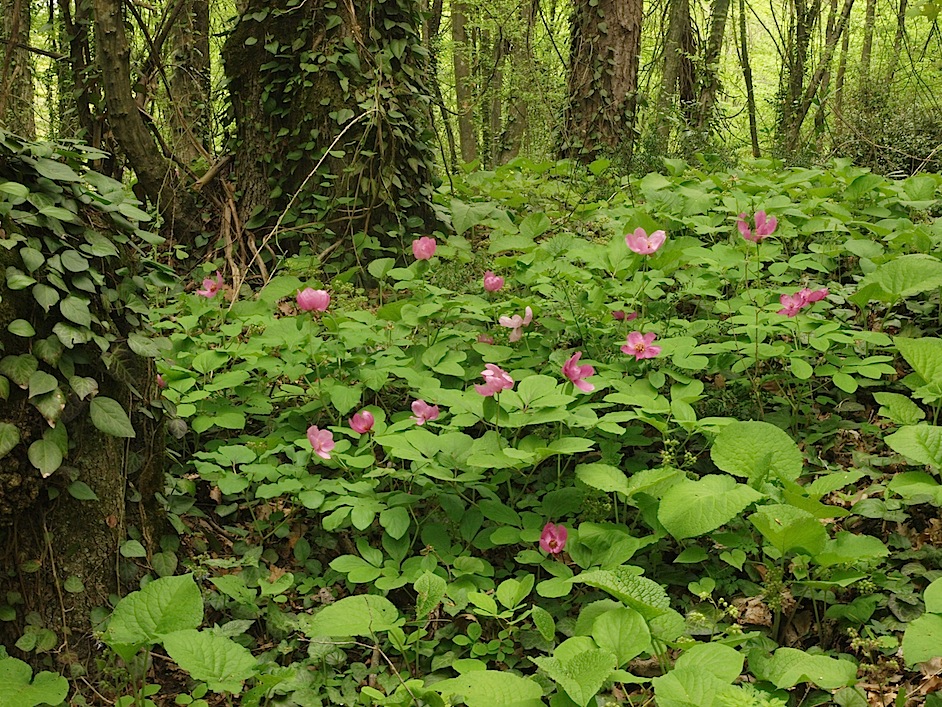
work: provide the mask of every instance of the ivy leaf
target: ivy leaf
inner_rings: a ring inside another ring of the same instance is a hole
[[[58,387],[52,391],[36,397],[29,401],[40,413],[51,427],[55,427],[57,421],[65,408],[66,398],[63,392]]]
[[[6,376],[22,389],[27,389],[32,375],[38,368],[38,362],[36,358],[28,353],[16,356],[7,356],[0,360],[0,372]]]
[[[87,301],[74,296],[68,296],[60,303],[59,307],[62,315],[71,321],[81,326],[88,327],[91,323],[91,316]]]
[[[41,267],[45,261],[45,258],[40,251],[29,247],[20,248],[20,256],[27,270],[31,273]]]
[[[11,290],[21,290],[36,283],[35,279],[25,274],[16,268],[9,265],[6,269],[6,277],[7,287]]]
[[[33,466],[39,470],[43,478],[47,478],[58,469],[64,459],[58,446],[51,440],[45,438],[36,441],[31,444],[28,450],[28,457]]]
[[[69,378],[69,384],[73,392],[82,400],[90,396],[94,397],[98,393],[99,387],[98,383],[94,378],[78,376],[73,376]]]
[[[7,328],[10,333],[14,335],[26,338],[35,336],[36,332],[32,325],[27,321],[23,319],[16,319],[9,323]]]
[[[58,385],[57,379],[53,376],[43,371],[38,370],[31,375],[29,382],[29,397],[32,398],[42,394],[47,393],[55,389]]]
[[[0,424],[0,459],[8,453],[19,443],[21,438],[19,430],[14,424],[4,422]]]
[[[90,402],[90,414],[93,424],[101,431],[112,436],[131,438],[135,437],[135,431],[125,410],[117,401],[107,397],[97,396]]]
[[[33,286],[32,293],[35,300],[46,312],[59,301],[60,297],[58,291],[51,287],[40,282]]]
[[[85,501],[95,501],[99,500],[97,496],[94,492],[84,481],[76,480],[67,487],[69,493],[74,499]]]
[[[75,250],[67,250],[61,254],[61,262],[63,267],[70,272],[78,273],[86,271],[89,267],[88,260]]]

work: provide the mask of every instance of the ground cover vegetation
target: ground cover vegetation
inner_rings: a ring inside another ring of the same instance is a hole
[[[180,705],[759,706],[942,705],[942,290],[937,1],[788,3],[578,0],[218,1],[0,0],[0,705]]]

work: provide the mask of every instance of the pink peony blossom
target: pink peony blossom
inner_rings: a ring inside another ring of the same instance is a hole
[[[823,299],[828,295],[828,289],[824,288],[817,290],[812,290],[807,287],[792,295],[784,294],[780,296],[780,302],[783,307],[776,313],[791,317],[796,316],[803,308]]]
[[[612,312],[612,317],[618,321],[633,321],[638,317],[638,313],[636,312],[627,313],[622,310],[617,310]]]
[[[510,343],[518,341],[522,338],[522,331],[523,327],[527,326],[532,322],[533,314],[531,307],[527,306],[523,318],[519,315],[513,315],[512,317],[504,316],[500,317],[498,321],[501,326],[512,329],[509,339]]]
[[[156,381],[158,388],[162,389],[167,387],[167,383],[161,374],[157,374]]]
[[[424,425],[428,421],[434,420],[439,417],[440,411],[438,406],[429,405],[423,400],[420,399],[415,401],[410,405],[413,413],[412,419],[420,426]]]
[[[476,391],[483,396],[492,396],[501,391],[507,389],[512,389],[514,382],[510,375],[494,364],[486,364],[485,369],[482,373],[485,383],[475,385]]]
[[[625,237],[626,244],[630,250],[638,254],[649,255],[655,253],[664,243],[666,239],[666,233],[662,230],[658,230],[654,232],[649,236],[644,229],[639,227],[632,233],[627,234]]]
[[[749,241],[757,243],[770,235],[776,230],[777,224],[777,220],[774,216],[769,218],[764,211],[757,211],[754,216],[755,231],[750,228],[747,214],[741,213],[737,222],[737,227],[743,238]]]
[[[351,417],[349,421],[349,425],[354,432],[361,435],[370,432],[374,425],[375,419],[372,413],[367,410],[362,410]]]
[[[213,298],[220,290],[223,286],[224,282],[220,272],[217,271],[215,279],[205,278],[202,283],[203,288],[196,291],[198,295],[208,298]]]
[[[413,240],[412,245],[413,254],[416,260],[429,260],[435,254],[437,247],[437,242],[435,238],[424,236],[420,238]]]
[[[495,292],[499,290],[504,286],[505,282],[504,278],[497,275],[493,272],[489,270],[485,272],[483,279],[483,285],[485,290],[489,292]]]
[[[334,449],[335,445],[332,434],[329,430],[322,430],[315,426],[310,426],[307,431],[307,437],[315,453],[320,457],[324,459],[330,459],[330,451]]]
[[[493,338],[489,335],[481,333],[483,334],[478,335],[477,339],[476,339],[478,343],[481,343],[493,345],[495,342]]]
[[[590,392],[595,389],[594,385],[587,382],[584,379],[595,374],[595,369],[590,365],[579,366],[578,362],[582,354],[581,352],[577,352],[562,365],[562,373],[567,379],[573,383],[575,387],[585,392]]]
[[[568,532],[565,526],[561,525],[555,525],[549,521],[544,527],[540,537],[540,546],[543,551],[549,554],[557,555],[564,550],[568,537]]]
[[[314,311],[323,312],[328,309],[330,302],[330,294],[325,290],[315,290],[309,287],[297,293],[297,303],[299,308],[304,311]]]
[[[651,332],[644,334],[638,331],[634,331],[627,335],[627,339],[626,344],[621,347],[622,352],[629,355],[633,355],[638,360],[653,358],[659,355],[661,351],[661,347],[651,345],[656,337],[655,333]]]

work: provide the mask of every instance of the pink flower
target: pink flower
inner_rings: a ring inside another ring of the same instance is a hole
[[[349,421],[349,425],[354,432],[361,435],[370,432],[374,424],[375,420],[374,415],[367,410],[362,410],[351,417]]]
[[[320,457],[324,459],[330,459],[330,451],[334,449],[335,445],[332,434],[329,430],[321,430],[316,426],[310,426],[307,431],[307,437],[315,453]]]
[[[776,217],[767,218],[765,211],[757,211],[754,216],[755,232],[751,230],[747,214],[741,213],[737,222],[737,227],[743,238],[749,241],[757,243],[774,232],[777,226],[777,221]]]
[[[437,419],[440,413],[439,407],[429,405],[423,400],[420,399],[415,401],[410,405],[413,413],[412,419],[421,427],[425,422]]]
[[[627,339],[626,344],[621,347],[622,352],[629,355],[634,355],[637,360],[653,358],[659,355],[661,351],[661,347],[651,345],[656,337],[655,333],[651,332],[644,334],[638,331],[634,331],[627,335]]]
[[[581,352],[577,352],[570,358],[566,362],[562,367],[562,373],[567,379],[573,383],[575,387],[585,392],[590,392],[594,390],[594,386],[583,379],[594,375],[595,371],[591,365],[579,366],[578,362],[582,354]]]
[[[325,290],[315,290],[309,287],[297,293],[297,303],[299,308],[304,311],[314,311],[323,312],[328,309],[330,302],[330,294]]]
[[[224,284],[221,274],[218,270],[215,279],[205,278],[202,283],[204,289],[198,289],[197,294],[207,298],[213,298],[220,290]]]
[[[477,342],[487,344],[493,345],[495,343],[493,337],[486,334],[480,334],[477,338]]]
[[[654,232],[649,236],[644,229],[639,227],[632,233],[627,234],[624,238],[629,249],[636,253],[646,255],[655,253],[664,243],[666,239],[666,233],[662,230],[658,230]]]
[[[540,546],[543,551],[549,554],[557,555],[563,551],[568,538],[568,532],[564,525],[555,525],[549,521],[544,527],[540,537]]]
[[[483,285],[485,290],[489,292],[494,292],[499,290],[504,286],[505,282],[504,278],[496,275],[495,273],[489,270],[485,272],[483,279]]]
[[[805,298],[808,304],[810,304],[824,299],[828,295],[829,291],[826,287],[818,290],[811,290],[807,288],[801,290],[799,294],[802,294]]]
[[[486,364],[485,369],[482,373],[485,383],[475,385],[476,391],[483,396],[489,397],[494,395],[502,390],[508,389],[512,389],[514,382],[510,375],[494,364]]]
[[[780,295],[780,302],[784,307],[776,313],[791,317],[796,316],[801,309],[825,298],[828,293],[828,289],[824,288],[817,290],[813,290],[805,288],[792,295]]]
[[[157,386],[162,389],[167,387],[167,383],[166,382],[161,374],[157,374],[156,379]]]
[[[424,236],[420,238],[413,240],[412,245],[413,254],[416,260],[429,260],[435,254],[437,247],[437,242],[435,238]]]
[[[504,327],[512,329],[509,339],[510,342],[516,342],[522,338],[522,328],[530,324],[533,317],[533,313],[531,308],[527,305],[523,318],[519,315],[514,315],[511,317],[505,316],[499,317],[499,324]]]
[[[638,317],[638,313],[636,312],[627,313],[622,310],[617,310],[612,312],[612,317],[618,321],[632,321]]]

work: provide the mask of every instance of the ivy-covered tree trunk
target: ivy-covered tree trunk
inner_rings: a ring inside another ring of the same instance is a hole
[[[572,21],[568,84],[568,104],[565,117],[565,133],[561,149],[563,155],[588,163],[603,153],[615,155],[625,160],[630,159],[635,136],[636,97],[643,12],[643,0],[577,0]]]
[[[431,98],[425,84],[425,52],[421,38],[421,17],[417,0],[373,0],[355,3],[336,3],[321,0],[299,3],[288,0],[247,0],[236,26],[227,39],[223,53],[238,141],[234,169],[241,217],[247,227],[268,234],[277,221],[295,231],[320,231],[318,220],[339,236],[365,231],[389,246],[389,232],[430,231],[437,226],[431,206],[432,140],[429,124]]]
[[[0,132],[0,180],[9,183],[0,200],[0,239],[0,331],[4,332],[0,357],[0,617],[0,642],[13,655],[38,665],[50,654],[61,667],[78,661],[94,672],[97,651],[92,611],[107,606],[111,596],[136,588],[135,566],[119,552],[129,533],[139,539],[141,554],[150,552],[158,540],[156,494],[162,491],[162,437],[148,398],[156,391],[151,362],[135,353],[153,345],[137,331],[145,307],[133,279],[128,235],[137,222],[79,208],[86,182],[104,193],[122,194],[122,184],[57,160],[34,160],[28,146]],[[30,201],[73,212],[72,222],[38,214]]]

